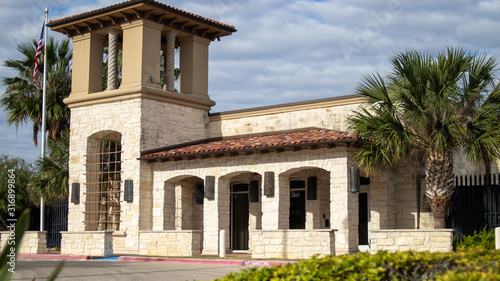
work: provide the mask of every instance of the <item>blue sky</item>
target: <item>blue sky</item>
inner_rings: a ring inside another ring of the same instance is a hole
[[[275,104],[353,94],[356,86],[363,76],[372,72],[386,73],[389,69],[389,57],[410,47],[420,50],[439,50],[450,45],[471,48],[496,56],[500,54],[500,0],[485,1],[449,0],[436,1],[432,0],[413,1],[391,0],[387,1],[335,0],[311,1],[285,0],[159,0],[163,3],[235,26],[238,31],[232,35],[212,43],[210,49],[210,63],[209,94],[217,103],[212,112],[222,111]],[[122,2],[106,0],[18,0],[0,2],[1,23],[0,60],[20,57],[15,48],[16,44],[38,38],[45,8],[50,8],[50,20],[76,14]],[[6,125],[6,114],[0,111],[0,153],[24,158],[31,162],[39,156],[41,149],[33,147],[31,139],[31,124],[26,124],[16,132],[15,127]],[[0,65],[0,77],[9,77],[15,75]],[[60,34],[49,32],[52,37],[63,38]],[[1,92],[5,92],[5,87],[0,85]]]

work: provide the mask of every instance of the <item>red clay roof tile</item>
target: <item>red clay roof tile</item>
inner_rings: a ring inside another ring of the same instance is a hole
[[[236,30],[234,26],[230,25],[198,15],[194,14],[190,12],[173,7],[154,0],[130,0],[123,2],[119,3],[105,7],[90,11],[54,20],[50,21],[48,24],[49,27],[70,21],[82,18],[89,16],[107,12],[108,11],[113,9],[127,6],[132,5],[139,3],[145,3],[153,5],[163,9],[171,11],[179,14],[206,22],[220,27],[226,29],[231,32],[235,32]]]
[[[168,158],[175,158],[193,156],[198,156],[204,154],[215,154],[237,152],[247,151],[252,152],[265,149],[277,149],[285,147],[289,147],[305,145],[311,145],[356,142],[360,139],[357,133],[349,133],[325,129],[313,128],[306,128],[292,131],[286,131],[267,133],[245,135],[232,137],[207,139],[194,142],[177,145],[141,152],[141,160]]]

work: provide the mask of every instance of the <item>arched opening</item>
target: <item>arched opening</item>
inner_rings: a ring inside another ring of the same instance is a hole
[[[163,204],[164,224],[163,230],[203,230],[203,222],[204,184],[202,179],[194,176],[181,176],[166,181],[164,187],[164,200]]]
[[[288,221],[282,221],[281,225],[288,223],[288,229],[326,229],[330,228],[330,192],[329,188],[330,178],[330,173],[325,170],[318,168],[298,168],[282,174],[280,178],[282,182],[281,189],[283,193],[281,206],[283,206],[282,211],[288,213],[287,216],[281,216],[281,218],[287,217]]]
[[[245,252],[252,248],[251,234],[253,230],[262,229],[262,217],[261,190],[262,178],[259,174],[251,172],[236,172],[224,177],[229,183],[229,210],[223,213],[229,213],[228,234],[228,245],[232,252]],[[222,223],[221,227],[227,224]]]
[[[122,171],[121,166],[122,161],[121,158],[122,151],[121,146],[121,134],[113,131],[104,131],[95,134],[88,138],[86,160],[86,176],[85,209],[85,230],[111,231],[120,230],[120,216],[121,188],[122,182],[121,175]]]

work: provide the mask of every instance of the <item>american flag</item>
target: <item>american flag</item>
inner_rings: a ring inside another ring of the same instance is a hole
[[[35,56],[35,61],[33,73],[32,78],[32,83],[34,83],[36,76],[38,72],[39,63],[42,49],[43,47],[43,40],[44,32],[45,22],[44,22],[39,40]]]

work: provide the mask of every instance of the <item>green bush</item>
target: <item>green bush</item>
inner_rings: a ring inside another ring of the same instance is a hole
[[[218,280],[224,281],[231,280],[351,280],[500,280],[500,252],[481,250],[471,250],[458,252],[445,253],[413,252],[409,251],[393,253],[382,252],[372,255],[365,253],[335,257],[314,258],[283,266],[279,266],[245,269],[238,273],[231,273]]]
[[[465,236],[462,239],[454,238],[454,246],[456,250],[478,249],[493,250],[495,249],[495,236],[494,229],[489,230],[489,232],[486,227],[480,232],[477,234],[475,230],[473,235]]]

